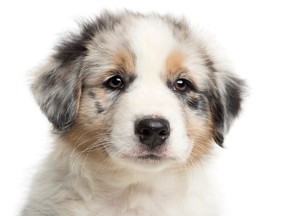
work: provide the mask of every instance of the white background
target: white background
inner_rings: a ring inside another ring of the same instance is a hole
[[[215,35],[217,41],[224,47],[234,64],[235,70],[239,75],[247,80],[250,90],[241,116],[235,123],[226,139],[226,147],[221,158],[219,174],[225,195],[225,212],[222,216],[244,216],[267,215],[288,216],[288,142],[286,136],[288,132],[288,88],[287,68],[288,56],[288,8],[283,1],[269,1],[261,0],[239,1],[211,0],[183,1],[179,0],[171,1],[113,1],[109,0],[101,1],[31,1],[1,1],[0,6],[0,104],[0,215],[11,216],[17,215],[25,197],[30,180],[39,163],[50,149],[49,125],[46,119],[41,113],[33,100],[28,87],[28,74],[36,66],[51,52],[51,48],[64,31],[76,29],[75,21],[81,17],[92,17],[97,14],[103,9],[119,9],[126,8],[144,12],[155,11],[161,13],[168,12],[177,15],[185,15],[192,22],[206,28]]]

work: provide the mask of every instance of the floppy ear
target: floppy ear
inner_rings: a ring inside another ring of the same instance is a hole
[[[60,60],[54,57],[52,57],[44,67],[42,67],[36,76],[36,78],[32,84],[31,88],[37,102],[43,112],[47,117],[49,121],[53,124],[54,128],[59,132],[63,132],[70,128],[73,122],[76,118],[81,94],[80,63],[79,61],[68,62],[64,63]]]
[[[232,74],[217,74],[219,75],[216,79],[215,88],[212,92],[210,97],[210,108],[212,113],[214,125],[215,126],[214,133],[214,140],[219,146],[223,147],[224,137],[227,132],[228,132],[231,125],[234,120],[238,115],[241,109],[241,104],[242,102],[245,85],[244,81],[236,77]]]

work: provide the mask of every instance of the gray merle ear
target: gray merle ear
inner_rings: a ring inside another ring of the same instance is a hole
[[[63,132],[70,128],[73,122],[76,118],[81,94],[80,62],[75,60],[70,62],[66,61],[65,63],[58,59],[53,56],[49,62],[45,66],[41,68],[36,78],[32,84],[31,88],[37,102],[43,112],[47,117],[49,121],[53,124],[54,128],[59,132]]]
[[[246,86],[244,81],[236,77],[232,74],[224,74],[226,75],[221,74],[216,79],[215,88],[212,92],[210,96],[210,107],[212,114],[214,124],[215,128],[214,129],[214,139],[217,144],[223,147],[224,137],[227,132],[228,132],[231,125],[234,120],[238,115],[240,111],[243,98],[244,91]]]

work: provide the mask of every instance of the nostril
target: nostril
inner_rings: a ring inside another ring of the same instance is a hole
[[[145,136],[149,136],[150,134],[150,130],[146,128],[145,127],[142,131],[141,135]]]
[[[161,136],[165,136],[169,135],[169,131],[165,129],[161,130],[159,132],[160,137]]]

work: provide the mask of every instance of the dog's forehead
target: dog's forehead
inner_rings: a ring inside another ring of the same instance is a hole
[[[162,72],[165,66],[165,62],[166,62],[169,55],[173,50],[177,49],[177,41],[173,34],[173,33],[166,23],[163,20],[151,17],[153,18],[145,18],[134,20],[132,23],[131,28],[128,29],[127,36],[129,39],[131,49],[134,54],[136,58],[135,67],[135,71],[139,74],[143,74],[147,75],[158,74]]]
[[[127,19],[123,19],[116,28],[110,31],[105,31],[101,34],[94,37],[88,45],[89,54],[85,57],[86,67],[89,75],[97,78],[101,74],[106,75],[110,71],[116,71],[120,69],[133,74],[137,77],[141,77],[141,80],[145,79],[149,82],[158,82],[162,76],[162,80],[167,80],[167,77],[176,77],[182,71],[186,71],[194,81],[196,81],[204,90],[208,74],[206,68],[203,68],[203,61],[199,41],[191,39],[188,25],[184,30],[177,27],[179,25],[173,25],[169,20],[156,16],[146,16],[142,17],[132,16]],[[183,36],[185,32],[185,37]]]
[[[164,80],[170,77],[174,78],[181,74],[184,70],[194,82],[195,80],[201,89],[205,89],[206,83],[209,76],[209,73],[204,65],[203,54],[201,48],[201,41],[194,40],[190,33],[189,27],[183,24],[186,29],[181,29],[177,26],[173,25],[170,21],[154,16],[149,17],[143,17],[136,19],[132,19],[128,28],[127,29],[127,41],[129,42],[129,46],[135,57],[135,73],[138,75],[143,76],[143,78],[148,78],[152,81],[156,81],[156,76],[159,78],[164,76]]]

